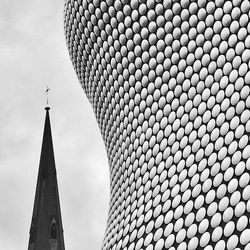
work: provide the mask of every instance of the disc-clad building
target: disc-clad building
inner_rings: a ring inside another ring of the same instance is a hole
[[[250,91],[250,2],[246,0],[217,0],[213,1],[203,0],[78,0],[66,0],[65,5],[65,33],[70,56],[80,82],[94,110],[107,152],[110,168],[110,206],[102,250],[186,250],[202,249],[209,250],[250,250]]]

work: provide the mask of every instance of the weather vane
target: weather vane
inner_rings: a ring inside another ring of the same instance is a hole
[[[50,90],[48,86],[47,85],[46,92],[45,90],[46,95],[47,107],[48,105],[48,94],[49,90]]]

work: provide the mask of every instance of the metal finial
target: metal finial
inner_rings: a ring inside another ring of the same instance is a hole
[[[45,92],[46,94],[46,102],[48,107],[48,102],[49,104],[48,99],[48,94],[49,90],[50,90],[48,86],[47,87]]]

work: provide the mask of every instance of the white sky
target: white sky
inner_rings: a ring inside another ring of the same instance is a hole
[[[109,176],[107,158],[103,142],[91,107],[77,79],[68,55],[63,30],[63,0],[28,0],[24,1],[14,0],[1,0],[0,5],[0,82],[1,86],[0,113],[0,249],[7,250],[16,250],[27,249],[34,198],[37,174],[40,156],[41,145],[45,114],[44,108],[46,100],[44,92],[47,84],[50,88],[50,114],[58,178],[64,233],[65,245],[67,250],[97,250],[101,248],[101,243],[103,238],[108,210],[109,194]]]

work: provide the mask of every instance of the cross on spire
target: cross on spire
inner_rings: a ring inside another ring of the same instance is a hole
[[[46,94],[46,102],[48,107],[48,102],[49,104],[48,99],[48,94],[49,90],[50,90],[48,86],[47,87],[45,92]]]

